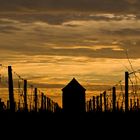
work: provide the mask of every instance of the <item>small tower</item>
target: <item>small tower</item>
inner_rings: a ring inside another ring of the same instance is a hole
[[[78,82],[74,77],[68,84],[68,85],[63,88],[62,91],[63,92],[62,99],[62,104],[64,112],[72,113],[76,113],[85,112],[85,93],[86,89],[78,83]]]

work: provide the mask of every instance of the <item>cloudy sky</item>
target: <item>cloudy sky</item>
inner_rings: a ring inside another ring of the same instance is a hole
[[[94,90],[103,90],[99,85],[112,85],[122,79],[126,70],[130,68],[126,55],[126,50],[135,70],[140,69],[140,1],[138,0],[0,0],[0,53],[1,51],[0,59],[0,63],[6,65],[12,65],[14,70],[23,77],[28,79],[36,84],[38,83],[40,87],[46,87],[47,93],[61,104],[61,90],[74,76],[87,90],[87,97],[91,96]]]

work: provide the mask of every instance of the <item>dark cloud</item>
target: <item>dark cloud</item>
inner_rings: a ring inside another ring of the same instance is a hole
[[[45,22],[52,25],[60,25],[66,22],[73,21],[92,21],[90,20],[97,21],[115,21],[120,21],[124,19],[130,20],[137,19],[137,20],[140,19],[140,16],[138,15],[128,15],[110,14],[103,14],[85,13],[77,13],[79,12],[71,13],[64,12],[62,13],[49,13],[51,12],[45,13],[33,13],[27,12],[29,13],[10,13],[4,14],[0,13],[0,18],[3,19],[3,18],[12,19],[10,20],[12,21],[0,21],[0,24],[9,24],[13,22],[12,20],[17,20],[18,21],[25,23],[31,23],[36,21],[40,21]],[[70,23],[69,25],[71,26]]]
[[[140,36],[140,28],[125,28],[123,29],[111,31],[111,30],[102,29],[101,32],[109,35],[123,36]]]
[[[71,27],[77,27],[81,25],[76,25],[68,23],[69,24],[64,24],[64,26]]]
[[[83,11],[81,12],[85,11],[102,12],[100,13],[104,12],[109,13],[107,12],[120,13],[126,12],[125,13],[135,12],[135,13],[139,12],[140,2],[139,0],[135,1],[136,2],[131,2],[128,0],[58,0],[60,1],[56,0],[0,0],[1,5],[0,6],[1,11],[32,11],[30,10],[39,11]]]
[[[122,47],[125,51],[127,50],[130,56],[130,58],[140,58],[139,51],[140,53],[140,40],[138,39],[133,39],[131,40],[123,40],[121,41]]]
[[[79,31],[77,30],[67,30],[67,28],[71,27],[75,29],[76,27],[69,26],[69,22],[68,25],[69,27],[64,28],[63,25],[57,28],[51,28],[55,26],[52,25],[51,27],[45,24],[45,28],[43,23],[42,22],[43,26],[34,25],[34,23],[30,25],[34,26],[27,31],[20,33],[14,37],[12,33],[8,41],[3,41],[2,35],[1,38],[1,42],[0,46],[1,50],[6,51],[12,51],[10,52],[31,56],[39,55],[64,56],[68,56],[79,57],[83,56],[93,58],[114,58],[121,59],[126,58],[125,52],[123,51],[127,48],[129,48],[131,57],[134,58],[139,58],[139,53],[140,49],[139,46],[140,44],[139,39],[129,39],[125,38],[117,37],[118,35],[124,37],[124,36],[128,37],[132,37],[135,36],[139,37],[140,31],[139,33],[139,28],[126,28],[122,29],[118,28],[118,30],[112,27],[112,31],[104,28],[101,29],[99,28],[101,34],[96,35],[96,39],[93,35],[94,28],[83,32],[81,26]],[[18,31],[19,29],[15,26],[21,27],[22,30],[22,23],[15,22],[17,23],[15,25],[14,23],[0,26],[2,32]],[[119,46],[119,48],[113,48],[114,42],[116,43],[114,44]],[[93,48],[97,46],[104,46],[103,47],[96,49]],[[106,35],[110,38],[107,39],[103,39]],[[25,23],[23,28],[24,28],[28,27],[28,23],[25,27]],[[113,40],[116,36],[116,40],[115,41]],[[4,20],[9,22],[11,21],[6,20]],[[113,36],[114,38],[113,38],[109,36]],[[78,46],[78,48],[75,47]],[[6,34],[5,37],[6,39]]]
[[[45,0],[40,2],[35,0],[27,1],[26,0],[20,1],[13,0],[13,4],[9,5],[8,0],[5,0],[2,4],[8,8],[7,6],[9,6],[9,9],[15,6],[17,10],[26,8],[30,7],[38,10],[38,8],[49,7],[48,9],[56,10],[60,8],[62,10],[69,8],[77,10],[80,10],[80,6],[83,7],[83,3],[85,8],[90,9],[90,4],[93,8],[93,11],[88,13],[78,12],[73,11],[73,13],[61,12],[47,12],[38,13],[28,12],[21,12],[20,14],[17,12],[14,13],[0,14],[0,18],[3,18],[0,21],[0,33],[11,33],[8,42],[4,42],[1,36],[1,50],[7,50],[9,51],[27,55],[36,55],[69,56],[73,56],[75,57],[80,56],[84,56],[94,58],[125,58],[123,50],[127,45],[131,44],[128,39],[122,38],[123,41],[121,41],[121,37],[135,37],[140,35],[140,31],[139,26],[134,28],[133,26],[135,22],[137,17],[139,18],[139,16],[131,15],[120,15],[116,12],[115,8],[121,10],[122,6],[127,9],[136,6],[139,2],[132,3],[126,0],[117,1],[111,0],[107,1],[101,0],[97,1],[85,0],[77,0],[76,2],[67,0],[59,0],[60,3],[58,5],[58,1],[52,0],[51,1]],[[114,38],[118,44],[115,45],[121,46],[122,50],[115,50],[109,47],[94,50],[94,45],[110,46],[112,45]],[[93,14],[94,10],[104,12],[103,7],[106,7],[107,5],[111,12],[111,8],[114,8],[114,14]],[[132,49],[131,54],[134,58],[139,58],[139,48],[135,46],[135,49]],[[20,30],[24,31],[20,34],[17,34],[14,38],[12,33]],[[124,23],[123,19],[127,19],[126,23],[128,22],[129,26],[126,24],[124,29]],[[46,42],[54,45],[44,45]],[[54,1],[54,5],[49,4],[45,5],[47,3],[53,3]],[[86,21],[84,26],[81,21]],[[80,46],[79,48],[75,48],[72,46]],[[130,41],[136,43],[131,38]],[[77,23],[70,21],[78,21]],[[61,25],[58,27],[54,26],[56,25]],[[137,54],[133,56],[134,52]],[[35,23],[40,22],[38,25]],[[133,22],[130,26],[130,24],[133,20]],[[119,20],[118,25],[116,24]],[[51,26],[47,24],[48,22]],[[55,46],[54,49],[52,46]],[[84,47],[87,46],[87,48]]]
[[[20,54],[28,55],[32,56],[33,55],[44,55],[61,56],[65,56],[80,57],[82,56],[94,58],[117,58],[119,59],[124,58],[124,54],[123,50],[117,50],[117,51],[110,48],[106,48],[95,50],[94,50],[91,48],[82,48],[82,45],[81,48],[71,48],[73,47],[65,48],[57,48],[59,49],[55,48],[47,47],[48,46],[44,47],[38,47],[40,46],[36,47],[32,46],[33,47],[28,47],[20,45],[19,47],[14,47],[13,45],[11,46],[4,46],[3,49],[6,50],[10,50],[16,52]]]
[[[21,31],[21,29],[13,26],[7,25],[3,25],[5,26],[0,26],[0,33],[11,33],[17,31]]]

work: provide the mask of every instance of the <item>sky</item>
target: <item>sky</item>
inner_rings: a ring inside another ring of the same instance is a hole
[[[140,68],[140,22],[140,0],[0,0],[0,53],[1,51],[0,59],[0,63],[4,65],[12,65],[13,69],[20,75],[41,88],[44,88],[48,95],[61,104],[61,97],[62,93],[61,89],[74,77],[87,89],[87,98],[92,96],[96,91],[101,92],[105,89],[107,85],[111,86],[115,84],[120,80],[124,78],[124,72],[131,69],[126,55],[126,51],[135,70]]]

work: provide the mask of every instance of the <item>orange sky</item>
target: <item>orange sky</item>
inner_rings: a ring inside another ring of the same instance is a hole
[[[41,88],[45,88],[50,97],[52,97],[61,104],[61,90],[74,76],[87,90],[87,97],[91,96],[91,93],[95,93],[96,90],[103,90],[102,88],[94,85],[113,85],[124,77],[124,71],[131,68],[126,57],[126,51],[128,51],[129,57],[131,59],[134,69],[139,69],[140,62],[140,57],[139,53],[140,49],[139,45],[140,43],[140,17],[139,8],[140,2],[137,0],[133,1],[125,0],[118,1],[112,0],[111,1],[99,0],[92,1],[78,0],[76,2],[72,0],[63,0],[59,3],[55,0],[41,0],[40,2],[23,0],[10,0],[10,6],[9,4],[9,0],[0,0],[2,4],[0,7],[0,52],[1,52],[0,59],[1,64],[8,65],[12,65],[14,70],[23,77],[32,81]]]

